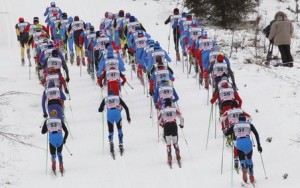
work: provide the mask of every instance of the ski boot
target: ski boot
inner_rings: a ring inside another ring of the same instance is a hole
[[[230,135],[225,138],[227,138],[226,143],[226,145],[232,147],[232,136]]]
[[[119,143],[119,148],[121,156],[122,156],[124,152],[123,143]]]
[[[171,145],[167,145],[167,151],[168,157],[167,158],[167,162],[171,169],[172,167],[172,160],[171,149]]]
[[[255,183],[255,179],[253,175],[249,175],[250,183]]]
[[[86,58],[82,57],[82,65],[85,66],[86,66],[85,59]]]
[[[60,165],[59,163],[59,169],[62,174],[64,171],[64,167],[62,162]]]
[[[80,58],[81,57],[77,56],[76,59],[77,66],[81,65],[80,64]]]
[[[74,62],[74,54],[70,54],[70,63],[73,64]]]
[[[68,55],[69,54],[65,53],[65,61],[68,61]]]
[[[55,171],[56,169],[56,160],[54,159],[52,159],[52,170]]]
[[[247,175],[247,168],[242,168],[243,176],[242,174],[243,180],[246,184],[248,180]]]
[[[114,143],[112,142],[110,142],[110,152],[114,152]]]
[[[179,51],[176,51],[176,60],[179,61],[180,61],[180,55]]]
[[[199,84],[202,85],[203,85],[203,77],[200,76],[199,79]]]
[[[131,66],[133,71],[136,71],[135,63],[133,59],[131,62]]]
[[[110,152],[113,158],[114,159],[115,159],[114,146],[114,144],[111,140],[110,145]]]
[[[239,168],[239,160],[238,159],[234,159],[234,168],[237,172],[238,174]]]

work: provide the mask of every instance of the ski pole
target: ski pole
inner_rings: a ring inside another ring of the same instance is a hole
[[[146,92],[146,96],[149,97],[148,84],[147,72],[146,74],[145,72],[145,82]]]
[[[65,116],[64,115],[64,119],[66,123],[66,125],[70,133],[72,140],[73,138],[73,136],[70,128],[67,120]]]
[[[31,80],[31,65],[28,66],[29,70],[29,80]]]
[[[150,117],[151,119],[153,114],[152,107],[152,97],[150,97]]]
[[[158,136],[158,144],[159,142],[159,124],[157,123]],[[158,110],[157,113],[157,117],[156,120],[158,117]],[[152,120],[153,122],[153,117]]]
[[[46,149],[46,173],[47,175],[48,167],[48,144],[49,138],[49,134],[47,131],[47,136]]]
[[[251,131],[251,138],[253,145],[254,148],[255,146],[255,144],[252,133]]]
[[[265,179],[269,179],[267,177],[265,168],[262,156],[261,152],[260,155],[260,156],[263,168],[265,176]]]
[[[183,129],[181,129],[182,135],[184,139],[187,146],[188,146],[188,144],[187,140],[183,131]]]
[[[232,153],[231,151],[232,155],[231,162],[232,162],[231,169],[231,186],[233,186],[233,172],[234,158],[234,143],[232,146]],[[231,140],[233,140],[233,134],[231,134]]]
[[[102,112],[102,145],[103,155],[104,153],[104,112]],[[101,93],[100,91],[101,96],[101,100],[103,100],[103,90],[101,87]]]
[[[223,164],[224,150],[225,137],[223,134],[223,139],[222,152],[221,165],[221,174],[222,176],[223,168]]]
[[[74,155],[72,153],[68,148],[66,144],[64,144],[65,147],[71,156]]]
[[[128,86],[132,89],[134,88],[127,82],[126,82]]]
[[[216,138],[216,131],[217,117],[217,106],[215,106],[215,140]]]
[[[209,122],[207,136],[206,146],[206,150],[207,150],[208,142],[210,127],[212,117],[213,109],[213,105],[211,105],[211,109],[210,113]]]
[[[41,125],[40,123],[40,127],[41,129],[44,123],[46,119],[47,121],[47,118],[44,118],[42,121]]]
[[[170,22],[169,26],[170,25],[169,29],[168,42],[168,53],[169,55],[170,44],[170,40],[171,26],[171,20]]]

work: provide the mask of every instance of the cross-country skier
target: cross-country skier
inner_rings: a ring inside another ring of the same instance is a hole
[[[16,24],[15,28],[16,30],[17,40],[19,41],[21,50],[21,62],[23,66],[25,63],[24,56],[25,46],[27,50],[27,56],[29,60],[30,58],[30,45],[28,43],[29,37],[29,33],[30,32],[26,31],[26,27],[30,26],[31,25],[27,22],[25,22],[23,17],[20,17],[18,21],[20,21]]]
[[[52,169],[55,174],[56,166],[56,156],[58,156],[59,165],[59,169],[62,174],[64,170],[63,161],[62,151],[63,149],[63,144],[65,144],[68,136],[68,131],[64,123],[61,118],[58,117],[58,113],[57,111],[53,109],[50,113],[50,118],[45,120],[44,124],[43,125],[41,133],[44,134],[48,132],[49,132],[49,145],[51,157],[52,165]],[[64,131],[64,135],[63,137],[62,130]]]
[[[164,131],[167,149],[168,163],[171,168],[172,162],[172,158],[171,145],[172,143],[175,150],[176,156],[177,161],[180,163],[181,158],[178,143],[178,132],[176,120],[176,117],[179,117],[180,120],[179,127],[182,128],[184,127],[184,120],[179,109],[172,107],[172,100],[170,99],[166,99],[165,104],[165,108],[160,111],[158,117],[158,124],[164,128]]]
[[[223,114],[228,110],[233,108],[234,107],[241,107],[242,105],[242,100],[239,95],[237,91],[233,88],[229,82],[226,82],[221,85],[221,89],[214,93],[213,98],[210,100],[211,104],[215,103],[216,100],[219,99],[220,111],[221,116]]]
[[[114,124],[116,123],[118,134],[120,152],[122,153],[123,151],[123,135],[122,126],[121,107],[125,108],[128,123],[130,124],[131,120],[128,107],[122,99],[114,94],[113,90],[108,90],[108,96],[103,99],[98,110],[99,112],[103,112],[104,110],[104,106],[106,106],[107,112],[107,120],[109,135],[108,137],[110,146],[110,151],[114,156],[114,145],[113,141],[114,131]]]
[[[82,65],[85,66],[85,54],[83,44],[84,46],[84,31],[86,27],[84,22],[81,20],[80,20],[78,16],[74,16],[74,21],[69,25],[68,32],[67,31],[68,35],[69,38],[73,37],[75,45],[76,57],[76,61],[78,66],[80,65],[80,61],[82,61]],[[73,33],[73,36],[71,36],[71,33]]]
[[[173,37],[175,48],[176,53],[177,61],[180,61],[179,45],[180,33],[179,24],[179,20],[181,17],[181,15],[179,13],[179,9],[177,8],[176,7],[173,11],[173,15],[170,15],[166,21],[164,22],[166,26],[166,24],[170,23],[173,30]]]
[[[236,145],[243,174],[243,180],[246,184],[248,180],[247,174],[249,168],[249,178],[251,183],[255,183],[253,165],[252,157],[253,151],[253,145],[251,140],[250,137],[251,132],[253,132],[256,138],[256,140],[258,147],[257,147],[259,152],[261,153],[262,152],[262,148],[260,144],[260,143],[259,135],[253,124],[249,123],[246,122],[246,117],[243,113],[239,115],[239,122],[235,124],[226,131],[224,131],[224,135],[226,136],[230,135],[234,133],[236,138]]]

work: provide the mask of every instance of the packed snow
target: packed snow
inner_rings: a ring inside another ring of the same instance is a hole
[[[0,132],[8,132],[23,135],[22,139],[27,145],[9,141],[0,135],[0,187],[104,187],[108,188],[163,187],[183,188],[202,187],[216,188],[241,187],[242,175],[232,171],[232,155],[231,148],[225,146],[223,170],[221,175],[221,168],[223,137],[218,119],[213,118],[210,128],[207,151],[205,147],[211,106],[206,104],[208,92],[203,87],[199,88],[193,72],[187,78],[186,69],[183,73],[181,62],[172,63],[175,79],[174,85],[180,98],[178,104],[185,120],[185,127],[179,131],[179,142],[182,158],[182,169],[175,166],[171,170],[167,165],[166,147],[161,137],[158,140],[158,133],[155,108],[152,119],[150,116],[150,102],[135,74],[131,77],[130,67],[126,64],[126,76],[133,90],[126,84],[122,90],[122,97],[129,107],[132,123],[123,120],[125,156],[116,155],[116,160],[112,159],[109,153],[106,119],[102,120],[102,114],[97,111],[101,101],[101,90],[87,73],[85,66],[81,77],[79,67],[68,64],[70,75],[69,87],[71,99],[66,102],[65,111],[71,134],[66,143],[69,151],[64,147],[63,153],[66,172],[64,177],[52,175],[50,169],[50,153],[47,162],[47,137],[41,134],[41,126],[44,120],[41,105],[43,88],[39,83],[34,68],[29,68],[27,58],[25,66],[21,66],[19,45],[15,33],[15,25],[21,16],[30,23],[35,15],[44,21],[43,13],[51,1],[24,0],[20,1],[0,0],[0,22],[2,23],[0,39]],[[283,187],[298,188],[300,184],[299,142],[300,138],[300,98],[299,57],[298,53],[299,43],[299,23],[294,22],[295,32],[291,47],[294,58],[294,68],[273,67],[269,68],[254,64],[245,64],[245,59],[254,55],[250,47],[233,51],[231,60],[239,94],[243,101],[243,109],[250,114],[260,135],[263,151],[260,156],[255,146],[253,155],[255,176],[257,183],[256,187],[267,188]],[[167,51],[168,45],[169,26],[163,23],[176,6],[182,11],[181,1],[160,0],[156,1],[146,0],[118,0],[84,1],[78,0],[68,1],[56,0],[56,5],[72,16],[78,15],[82,20],[91,22],[97,29],[105,11],[117,12],[121,9],[134,15],[144,26],[153,39],[159,41],[162,47]],[[263,14],[263,24],[268,24],[279,9],[285,11],[290,19],[295,17],[286,8],[290,5],[294,8],[294,1],[264,0],[259,9]],[[227,44],[223,49],[229,55],[232,32],[225,30],[206,28],[209,36]],[[240,30],[235,33],[235,41],[249,40],[252,31]],[[170,57],[175,60],[174,41],[170,41]],[[1,94],[12,91],[17,93],[3,97]],[[283,178],[283,174],[288,174],[287,179]],[[271,143],[265,140],[272,137]],[[122,112],[124,118],[126,112]],[[117,143],[116,131],[115,142]]]

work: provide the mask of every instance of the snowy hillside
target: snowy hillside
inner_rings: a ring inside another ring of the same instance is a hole
[[[131,80],[130,68],[126,63],[127,69],[126,76],[133,90],[127,85],[123,86],[122,95],[130,110],[132,122],[123,121],[125,154],[121,157],[118,153],[114,161],[109,153],[107,125],[101,114],[97,111],[101,101],[101,90],[87,73],[84,67],[81,78],[79,67],[68,64],[70,73],[70,81],[69,85],[71,100],[66,101],[65,110],[71,134],[66,144],[72,155],[64,148],[63,153],[66,172],[65,177],[53,176],[50,171],[50,159],[46,160],[47,135],[42,135],[40,127],[44,119],[41,104],[43,88],[40,84],[33,68],[29,69],[27,59],[26,66],[22,67],[20,61],[20,51],[15,33],[15,25],[21,15],[26,21],[31,22],[33,17],[38,16],[43,21],[43,13],[51,1],[24,0],[20,1],[0,0],[0,23],[2,23],[0,41],[0,187],[23,187],[27,188],[42,187],[77,187],[134,188],[151,188],[155,187],[190,188],[198,187],[219,188],[240,187],[241,174],[232,173],[231,148],[225,146],[223,170],[221,175],[221,168],[223,136],[218,120],[214,118],[211,124],[207,150],[205,150],[211,105],[207,105],[207,90],[199,87],[193,73],[187,78],[186,71],[182,72],[182,64],[173,62],[171,66],[175,73],[174,85],[180,98],[178,103],[185,119],[185,126],[182,133],[179,129],[179,145],[181,150],[183,167],[179,169],[176,165],[171,171],[166,164],[167,156],[165,144],[157,136],[156,111],[154,111],[154,119],[150,118],[150,98],[145,95],[143,89],[135,74]],[[253,156],[255,177],[259,188],[298,188],[300,184],[299,144],[291,140],[300,140],[300,82],[299,38],[299,23],[294,23],[295,35],[291,45],[295,68],[267,68],[253,64],[243,64],[244,60],[254,55],[250,48],[234,50],[231,59],[239,94],[243,101],[243,109],[250,114],[260,135],[263,150],[262,156],[267,176],[266,180],[260,155],[255,146]],[[181,4],[174,1],[164,0],[155,1],[149,0],[91,0],[87,1],[77,0],[70,1],[56,0],[56,5],[72,16],[78,15],[82,20],[91,22],[97,29],[105,11],[117,12],[121,9],[132,14],[139,19],[153,39],[159,41],[162,47],[167,51],[168,45],[169,26],[163,23],[175,7],[182,8]],[[279,9],[288,13],[288,18],[293,16],[285,10],[289,3],[294,6],[293,0],[280,3],[276,0],[264,0],[259,10],[266,12],[263,18],[268,23]],[[208,28],[208,35],[230,45],[233,32]],[[1,131],[24,135],[20,137],[27,145],[9,141],[1,135]],[[245,30],[235,32],[235,41],[247,40],[254,35]],[[170,46],[170,56],[175,60],[175,52],[172,40]],[[227,45],[223,50],[229,54],[231,48]],[[1,96],[2,93],[17,92],[11,95]],[[272,137],[272,142],[265,142],[268,137]],[[286,172],[288,176],[286,180],[282,177]],[[215,137],[215,123],[217,128]],[[121,113],[125,118],[125,112]]]

